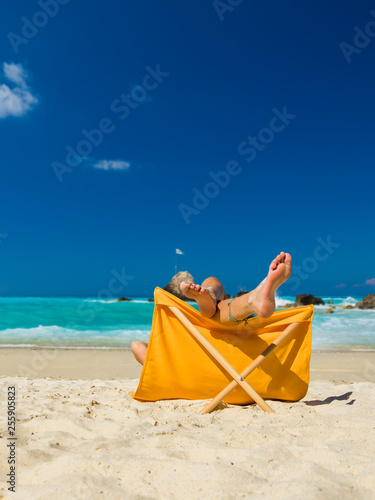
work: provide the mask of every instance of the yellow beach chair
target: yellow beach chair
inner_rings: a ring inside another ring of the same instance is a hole
[[[312,325],[314,306],[301,307],[275,312],[271,317],[266,319],[255,317],[248,320],[247,325],[224,326],[204,317],[193,307],[160,288],[155,288],[155,304],[152,327],[145,361],[137,390],[131,396],[140,401],[153,401],[169,399],[213,399],[200,412],[205,413],[213,410],[222,400],[227,403],[245,405],[257,402],[265,412],[274,412],[263,399],[296,401],[305,396],[308,388]]]

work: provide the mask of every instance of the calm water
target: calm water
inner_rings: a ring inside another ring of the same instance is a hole
[[[129,346],[132,340],[148,340],[151,327],[154,303],[148,303],[148,298],[136,298],[131,302],[120,302],[100,300],[92,298],[0,298],[0,346],[11,345],[25,346],[92,347],[98,348],[109,347],[116,348]],[[319,314],[328,306],[316,306],[313,324],[313,348],[338,348],[351,349],[356,348],[375,349],[375,311],[343,310],[341,306],[355,303],[362,298],[356,297],[323,297],[324,301],[332,300],[335,306],[335,314]],[[279,297],[278,305],[294,301],[294,297]]]

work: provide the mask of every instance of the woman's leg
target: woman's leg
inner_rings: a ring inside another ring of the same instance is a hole
[[[275,296],[276,290],[290,277],[292,257],[288,253],[281,252],[271,263],[267,277],[261,282],[255,290],[234,299],[231,303],[231,316],[237,320],[241,320],[246,318],[253,313],[263,318],[271,317],[275,309]],[[211,318],[221,324],[230,325],[237,324],[229,316],[229,308],[228,306],[229,300],[222,300],[218,305],[216,314]]]
[[[292,259],[289,253],[281,252],[271,263],[267,277],[261,282],[255,290],[234,299],[231,303],[231,316],[237,320],[241,320],[246,318],[253,313],[263,318],[271,317],[275,309],[275,294],[277,289],[290,277]],[[181,282],[181,289],[187,297],[197,301],[202,316],[208,317],[224,325],[233,325],[237,324],[229,316],[229,300],[224,298],[226,296],[223,285],[217,278],[209,277],[201,285],[197,285],[185,282]],[[137,341],[133,341],[131,345],[131,349],[137,361],[143,365],[146,357],[148,343]],[[217,306],[217,300],[221,301]]]
[[[131,344],[131,349],[136,360],[142,365],[143,365],[145,360],[147,349],[148,344],[144,342],[137,341],[133,341]]]
[[[223,285],[217,278],[209,277],[203,281],[202,285],[197,285],[187,282],[181,282],[180,287],[181,289],[187,297],[196,301],[202,316],[209,318],[213,317],[217,310],[217,300],[223,300],[226,296]]]

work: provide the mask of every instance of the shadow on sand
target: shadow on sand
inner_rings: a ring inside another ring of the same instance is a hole
[[[334,401],[344,401],[349,399],[352,394],[352,392],[348,392],[340,396],[335,396],[329,397],[324,400],[303,401],[306,405],[313,406],[325,405],[330,404]],[[351,405],[356,401],[354,399],[347,403],[345,404]]]

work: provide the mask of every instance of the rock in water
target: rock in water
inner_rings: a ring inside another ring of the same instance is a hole
[[[317,313],[319,314],[330,314],[334,313],[334,307],[330,306],[332,307],[330,307],[324,311],[322,312]]]
[[[192,300],[187,298],[180,288],[180,283],[183,281],[194,283],[194,279],[190,273],[186,271],[184,271],[176,274],[168,284],[164,288],[164,290],[170,293],[183,300]]]
[[[310,295],[304,294],[298,294],[295,301],[294,306],[296,307],[308,305],[325,305],[325,302],[320,298],[312,296],[314,295],[308,294]]]
[[[117,302],[126,302],[131,301],[133,300],[128,298],[122,297],[121,297],[117,299]]]
[[[373,294],[367,294],[362,301],[357,303],[356,306],[357,307],[360,309],[375,309],[375,295]]]

